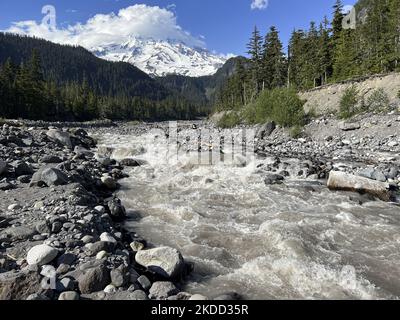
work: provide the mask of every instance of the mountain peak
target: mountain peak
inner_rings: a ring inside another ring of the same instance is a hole
[[[121,61],[130,63],[152,76],[164,76],[172,74],[182,75],[194,77],[213,75],[226,62],[226,58],[212,53],[203,48],[197,47],[191,47],[181,41],[171,39],[161,40],[150,38],[145,38],[132,36],[126,42],[119,44],[110,44],[92,48],[91,51],[98,57],[111,61]]]

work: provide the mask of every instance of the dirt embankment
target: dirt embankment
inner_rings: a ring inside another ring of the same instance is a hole
[[[300,93],[301,98],[307,101],[304,107],[306,111],[314,110],[317,114],[322,115],[335,112],[335,111],[339,110],[340,101],[346,90],[352,86],[355,86],[358,91],[360,96],[360,101],[363,97],[365,102],[373,92],[378,89],[383,89],[387,95],[391,104],[398,108],[400,105],[400,99],[397,97],[400,90],[400,73],[390,73],[392,74],[378,75],[345,81],[340,83],[324,86]]]

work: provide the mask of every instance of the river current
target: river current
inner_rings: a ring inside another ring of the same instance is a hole
[[[257,168],[269,159],[253,159],[251,163],[237,165],[221,163],[202,165],[191,160],[197,157],[196,153],[187,153],[172,163],[165,160],[165,143],[157,142],[158,136],[150,131],[142,135],[130,135],[104,134],[101,139],[101,145],[114,148],[112,155],[115,159],[132,158],[144,160],[148,163],[140,167],[127,169],[130,176],[120,182],[122,186],[119,195],[132,216],[126,226],[156,246],[166,245],[179,249],[186,260],[194,262],[195,268],[184,289],[189,292],[202,294],[211,297],[227,292],[238,292],[247,299],[398,299],[400,295],[400,208],[392,204],[378,201],[360,204],[349,200],[349,193],[331,192],[323,185],[311,181],[290,179],[283,185],[266,186],[262,175]]]

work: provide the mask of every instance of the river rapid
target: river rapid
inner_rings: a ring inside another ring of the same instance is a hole
[[[393,204],[377,201],[361,204],[349,200],[349,193],[329,191],[323,184],[315,181],[289,179],[282,185],[267,186],[264,182],[263,174],[258,168],[271,159],[252,159],[246,163],[239,161],[227,164],[220,162],[203,166],[192,160],[198,157],[197,152],[189,152],[180,156],[178,161],[167,161],[165,141],[160,141],[160,135],[151,131],[141,134],[124,134],[110,133],[102,135],[100,142],[103,146],[114,148],[112,157],[116,159],[133,158],[147,161],[144,166],[126,169],[130,177],[121,181],[122,187],[118,194],[129,211],[131,218],[127,223],[128,228],[156,246],[171,246],[181,251],[185,260],[193,262],[195,267],[184,288],[187,292],[204,294],[210,298],[226,292],[237,292],[247,299],[398,299],[400,295],[400,208]],[[183,136],[192,134],[189,129]],[[295,167],[297,160],[291,159]]]

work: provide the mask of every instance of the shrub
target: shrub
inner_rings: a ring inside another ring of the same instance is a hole
[[[227,112],[229,113],[225,113],[218,123],[218,126],[222,128],[231,128],[236,126],[240,124],[241,123],[241,119],[239,115],[235,112]]]
[[[294,139],[300,138],[302,135],[303,131],[301,126],[297,125],[293,127],[292,127],[290,131],[290,136]]]
[[[305,102],[299,98],[295,90],[282,88],[278,88],[276,89],[263,91],[255,103],[249,106],[245,112],[245,117],[248,122],[253,123],[264,123],[268,121],[274,121],[278,124],[284,127],[302,126],[305,122],[305,113],[303,107]]]
[[[340,115],[339,113],[340,118],[345,119],[351,118],[353,116],[359,112],[358,105],[359,95],[357,90],[355,86],[353,86],[346,89],[345,92],[340,101]]]
[[[383,88],[379,88],[373,92],[367,100],[367,104],[368,110],[380,112],[388,110],[390,105],[390,100],[386,92],[385,92]]]

